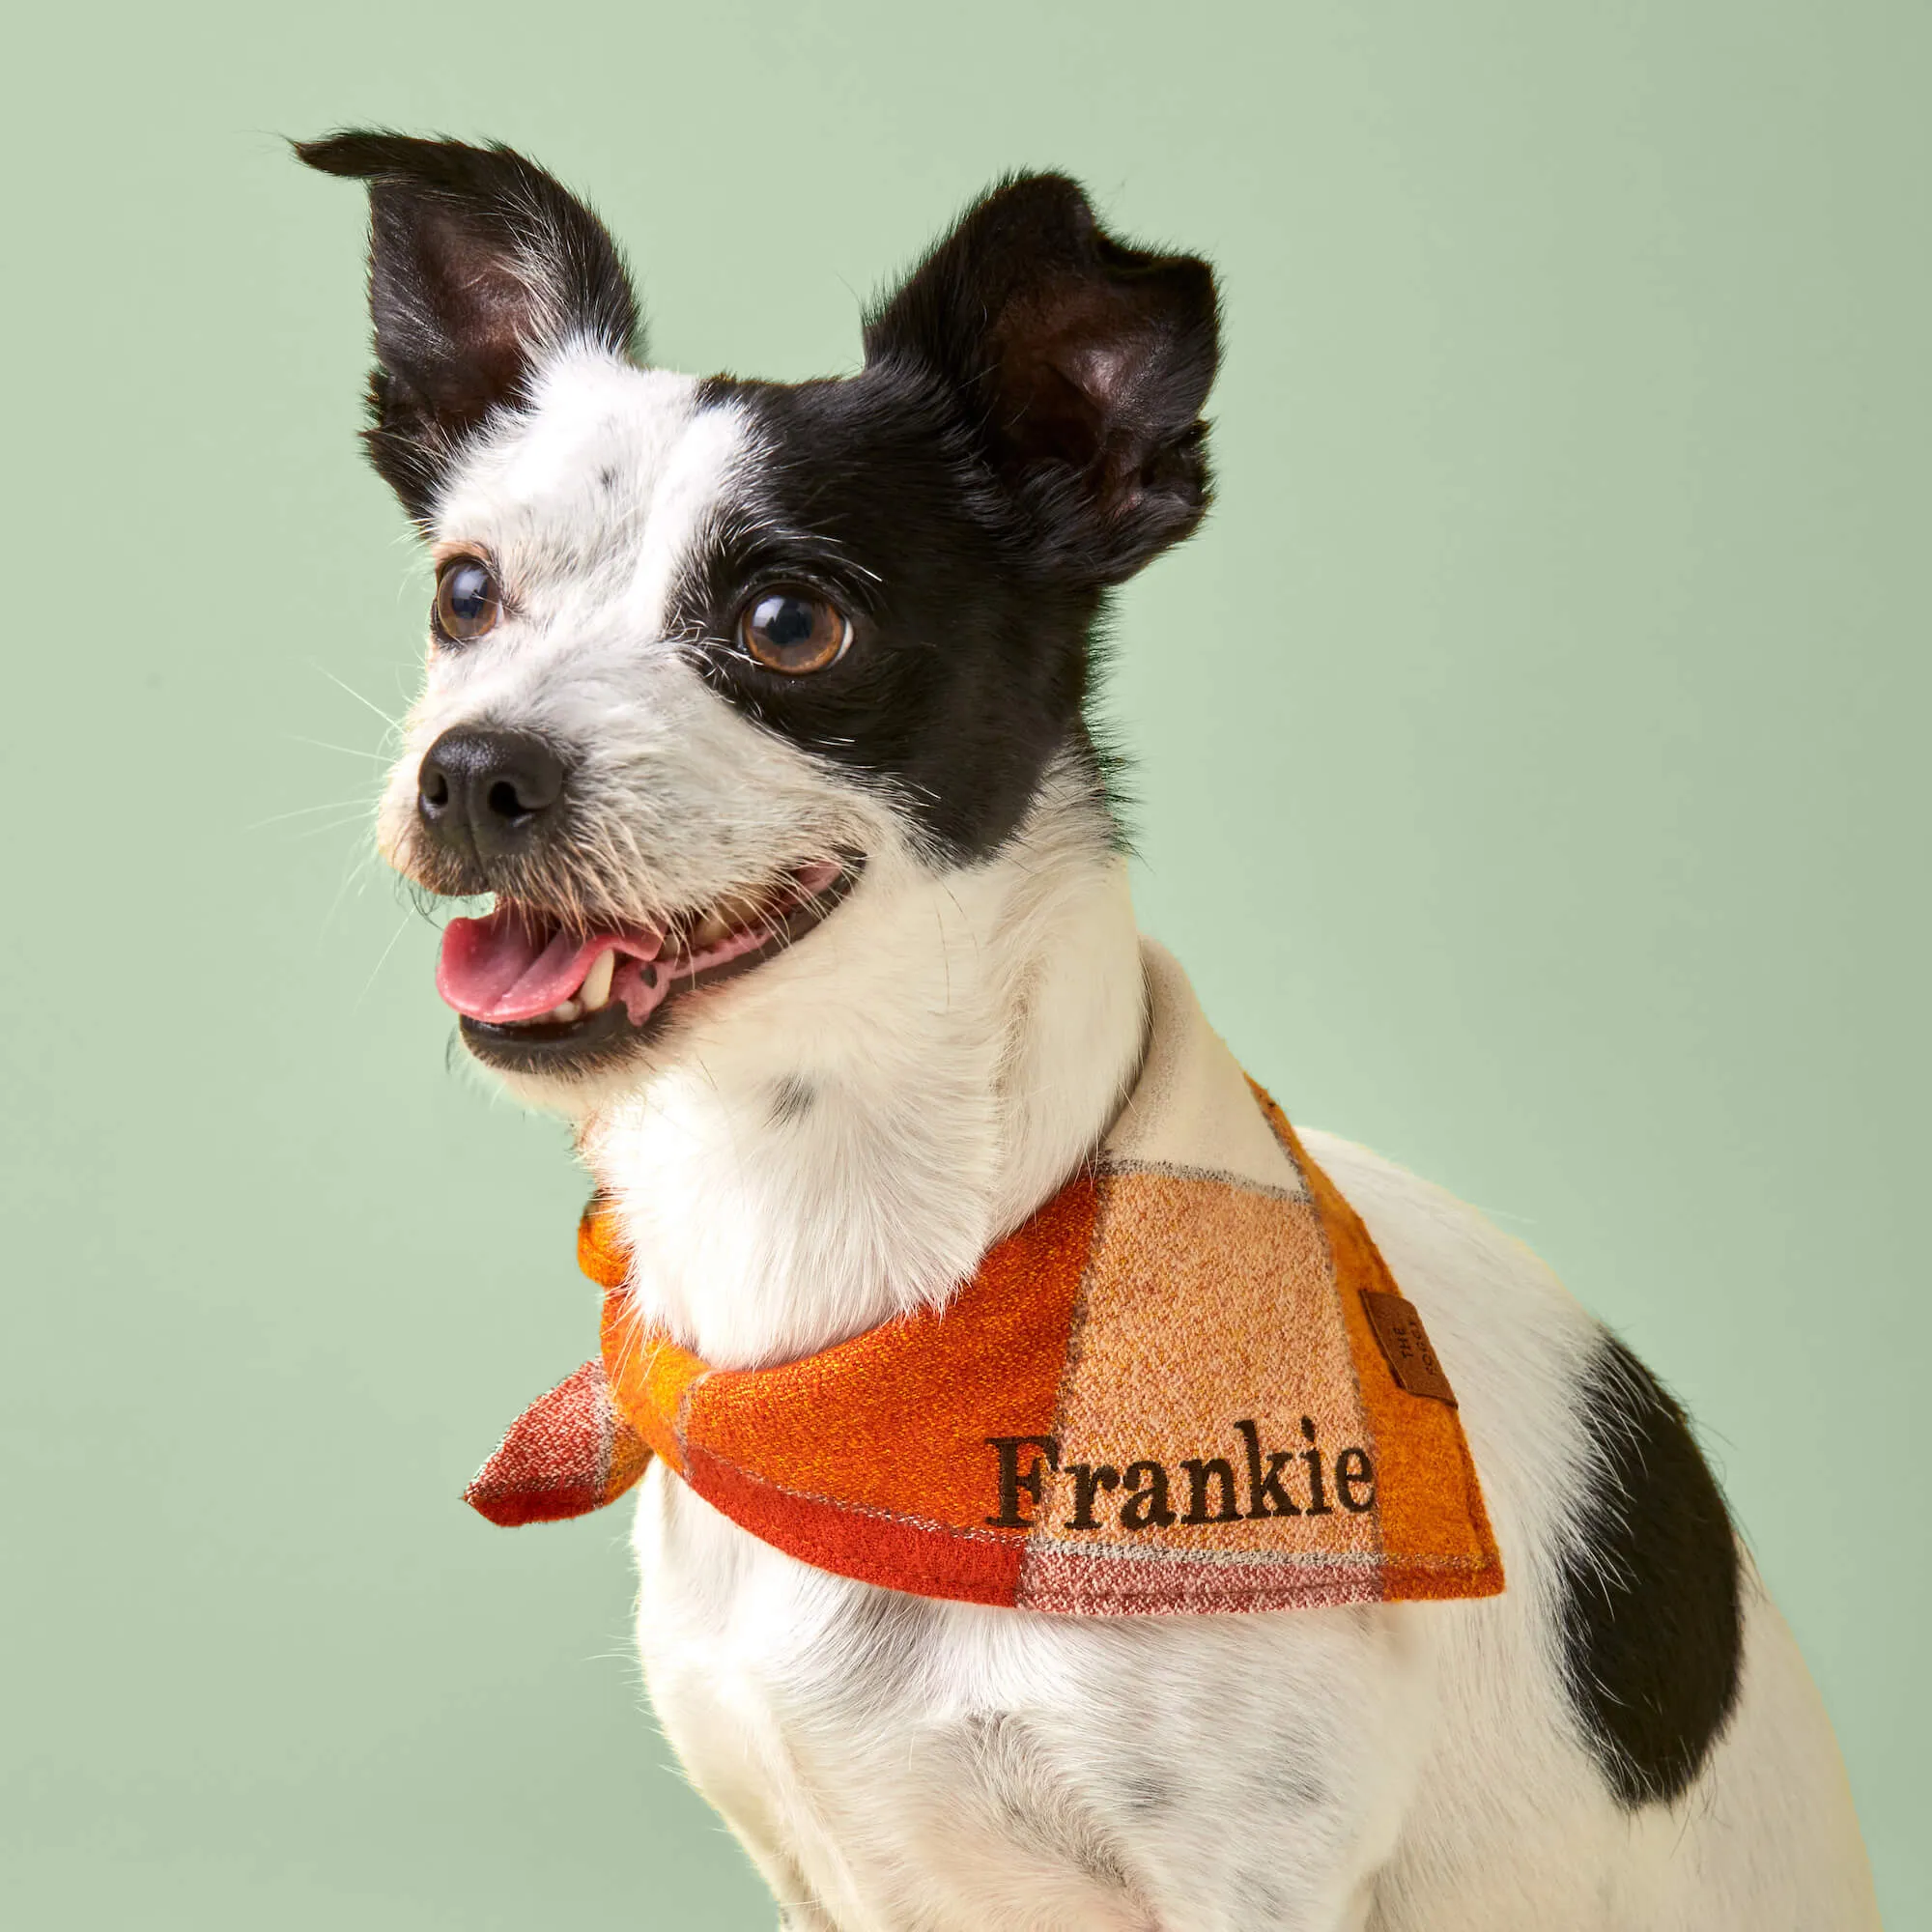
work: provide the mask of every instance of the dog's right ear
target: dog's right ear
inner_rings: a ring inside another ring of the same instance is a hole
[[[479,147],[364,129],[296,144],[298,157],[321,171],[368,183],[371,210],[369,288],[376,354],[365,436],[372,461],[419,525],[427,526],[453,453],[494,410],[518,404],[543,357],[576,340],[622,356],[638,352],[639,312],[635,293],[616,246],[598,218],[547,173],[505,146]]]
[[[1202,259],[1129,247],[1101,228],[1082,188],[1063,175],[1022,175],[1009,178],[973,206],[895,294],[868,316],[865,337],[867,364],[895,364],[936,376],[957,398],[993,473],[1031,511],[1067,567],[1100,583],[1119,582],[1199,525],[1210,495],[1204,409],[1218,361],[1217,303],[1212,270]]]

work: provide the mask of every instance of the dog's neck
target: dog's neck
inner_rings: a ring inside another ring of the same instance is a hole
[[[860,891],[766,986],[749,980],[715,1020],[700,1009],[674,1064],[585,1122],[582,1144],[601,1188],[613,1197],[635,1257],[632,1285],[641,1317],[720,1368],[795,1359],[916,1307],[940,1303],[973,1271],[984,1249],[1039,1207],[1091,1151],[1119,1112],[1142,1055],[1147,997],[1124,866],[1089,786],[1070,772],[1049,781],[1021,834],[986,864],[938,874],[906,854],[875,854]]]

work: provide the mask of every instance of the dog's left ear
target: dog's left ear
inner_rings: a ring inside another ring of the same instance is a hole
[[[1074,569],[1099,582],[1118,582],[1198,526],[1209,498],[1204,407],[1218,362],[1218,317],[1213,274],[1204,260],[1127,247],[1101,229],[1081,187],[1064,176],[1010,178],[975,204],[896,292],[868,317],[865,336],[867,366],[895,364],[935,376],[954,393],[986,460]]]
[[[597,217],[549,174],[508,148],[419,139],[364,129],[295,145],[298,157],[317,170],[368,183],[371,211],[369,289],[377,364],[370,384],[371,424],[365,435],[373,462],[419,524],[427,525],[452,454],[494,410],[519,402],[542,358],[574,340],[622,355],[636,351],[639,318],[636,297],[616,246]]]

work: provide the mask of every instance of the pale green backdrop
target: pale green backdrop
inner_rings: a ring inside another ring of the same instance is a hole
[[[788,377],[852,365],[858,302],[994,174],[1029,162],[1076,170],[1124,230],[1208,252],[1222,268],[1229,355],[1214,405],[1222,496],[1208,529],[1123,600],[1112,710],[1138,757],[1143,918],[1184,957],[1220,1027],[1298,1118],[1370,1142],[1462,1192],[1534,1244],[1687,1395],[1836,1716],[1893,1930],[1929,1924],[1925,1218],[1928,180],[1932,18],[1923,5],[1654,4],[895,5],[189,6],[34,9],[9,27],[5,79],[4,724],[4,1607],[0,1920],[18,1928],[760,1928],[770,1908],[639,1707],[620,1516],[507,1535],[455,1497],[521,1404],[591,1351],[593,1302],[570,1257],[581,1186],[560,1136],[446,1065],[430,931],[363,857],[375,754],[411,684],[425,587],[398,514],[352,443],[364,359],[359,191],[298,170],[279,139],[362,120],[513,140],[592,193],[635,257],[664,362]]]

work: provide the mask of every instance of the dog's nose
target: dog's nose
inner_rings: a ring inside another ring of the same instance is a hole
[[[530,733],[459,726],[443,733],[431,747],[419,767],[418,814],[427,831],[442,845],[487,863],[530,845],[543,828],[545,817],[562,797],[566,774],[561,759],[544,741]]]

